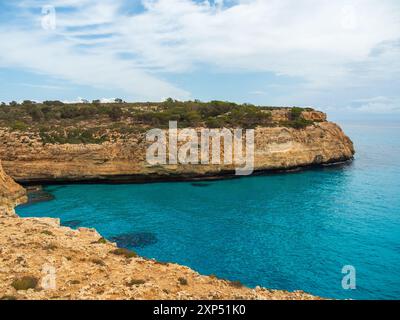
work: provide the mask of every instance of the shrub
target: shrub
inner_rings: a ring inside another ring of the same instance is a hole
[[[109,116],[111,120],[116,121],[121,119],[123,115],[123,112],[121,108],[122,107],[114,106],[108,111],[108,116]]]
[[[24,276],[24,277],[17,279],[14,280],[11,285],[17,290],[25,290],[37,288],[36,287],[38,283],[38,279],[36,277],[30,276]]]
[[[308,126],[313,124],[315,122],[308,120],[306,120],[302,118],[299,118],[299,119],[292,121],[287,122],[286,125],[287,126],[297,129],[302,129],[307,127]]]
[[[64,103],[58,100],[53,100],[55,101],[44,101],[43,104],[47,106],[63,106],[64,104]]]
[[[178,280],[181,286],[182,285],[188,285],[188,283],[187,279],[183,277],[179,277]]]
[[[113,254],[126,257],[127,258],[137,257],[137,254],[133,251],[123,248],[118,248],[110,252]]]
[[[97,258],[93,258],[91,261],[92,263],[102,266],[106,266],[105,262],[102,260]]]
[[[108,241],[103,237],[102,236],[99,240],[95,241],[95,243],[104,244],[108,243]]]
[[[229,283],[232,287],[237,288],[241,288],[245,286],[239,281],[230,281]]]
[[[11,125],[11,129],[17,131],[26,131],[28,129],[28,125],[24,122],[23,121],[15,120]]]
[[[300,119],[303,109],[298,107],[294,107],[292,108],[291,108],[289,116],[290,120],[292,120],[292,121]]]
[[[2,296],[0,299],[1,300],[17,300],[17,297],[10,295],[4,295],[6,296]]]
[[[260,109],[254,106],[250,105],[242,105],[242,106],[234,108],[231,112],[229,116],[229,121],[232,126],[238,126],[246,128],[253,128],[258,125],[263,125],[269,123],[271,118],[271,114],[266,112],[261,111]]]
[[[22,103],[22,105],[26,105],[27,106],[35,104],[35,102],[30,100],[24,100]]]
[[[93,105],[87,104],[89,105],[80,105],[82,106],[74,105],[65,105],[60,109],[61,117],[61,118],[66,119],[73,119],[77,118],[88,119],[92,117],[94,115],[98,113],[98,108],[100,107],[96,104],[91,104]]]
[[[61,118],[66,119],[71,119],[76,117],[80,115],[79,112],[79,108],[75,106],[63,106],[65,107],[61,108]]]
[[[234,103],[227,102],[221,101],[212,101],[209,103],[202,103],[198,105],[197,104],[197,108],[201,114],[203,118],[214,117],[224,114],[230,111],[235,107],[238,106]]]
[[[43,248],[46,250],[53,250],[57,249],[57,246],[54,244],[47,244],[49,245],[45,245]]]
[[[224,118],[219,117],[213,118],[211,117],[207,119],[205,123],[208,128],[221,128],[226,126],[226,122]]]
[[[12,101],[9,106],[0,107],[0,124],[9,127],[13,130],[25,131],[29,129],[39,133],[44,143],[72,144],[89,143],[101,144],[108,139],[110,131],[120,133],[122,139],[133,133],[145,131],[150,127],[167,128],[170,121],[178,121],[179,128],[188,127],[205,126],[211,128],[220,128],[224,127],[231,128],[239,127],[244,128],[254,128],[258,126],[272,126],[277,124],[271,121],[271,111],[274,107],[261,107],[250,104],[239,104],[223,101],[202,102],[198,100],[181,102],[170,98],[161,103],[146,102],[142,103],[125,103],[117,98],[115,103],[102,103],[98,100],[85,103],[65,104],[58,100],[39,103],[27,101],[22,105]],[[294,107],[288,110],[290,119],[280,125],[296,128],[303,128],[311,123],[302,120],[301,113],[305,109]],[[129,120],[129,125],[125,120]]]
[[[130,287],[138,285],[141,285],[146,283],[146,281],[142,279],[133,279],[129,281],[126,284],[126,286]]]
[[[41,139],[44,144],[48,143],[55,144],[57,143],[62,144],[68,144],[100,144],[106,141],[107,137],[105,134],[101,135],[96,132],[96,130],[90,129],[81,129],[77,128],[66,130],[42,128],[39,133]]]
[[[44,114],[40,108],[36,106],[35,106],[31,108],[30,108],[28,112],[30,116],[31,116],[33,121],[42,121],[44,118]]]
[[[155,260],[154,263],[160,265],[167,266],[171,263],[168,262]]]

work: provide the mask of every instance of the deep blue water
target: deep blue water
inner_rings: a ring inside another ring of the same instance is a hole
[[[392,299],[400,297],[400,124],[393,123],[389,125],[345,124],[341,125],[354,142],[357,150],[356,160],[349,166],[312,170],[289,174],[279,174],[222,181],[208,182],[203,185],[188,183],[164,183],[133,185],[79,185],[51,186],[46,189],[55,195],[55,200],[17,208],[17,212],[22,216],[41,216],[60,217],[63,222],[75,226],[94,227],[106,237],[110,238],[123,234],[129,234],[122,240],[142,255],[164,261],[170,261],[189,266],[203,274],[214,274],[220,277],[240,281],[249,286],[261,285],[270,288],[293,290],[300,289],[314,294],[332,298],[375,299]],[[340,284],[343,276],[341,272],[343,265],[353,265],[357,272],[357,290],[344,290]]]

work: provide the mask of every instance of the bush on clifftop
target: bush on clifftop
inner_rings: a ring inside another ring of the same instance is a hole
[[[113,133],[123,139],[133,134],[146,132],[150,128],[168,128],[169,121],[177,121],[179,127],[237,128],[250,129],[258,126],[271,127],[279,125],[299,129],[304,128],[313,123],[302,118],[302,112],[309,109],[294,107],[290,109],[287,121],[273,121],[271,112],[277,108],[257,106],[250,104],[240,104],[223,101],[202,102],[198,100],[190,101],[178,101],[170,98],[163,102],[127,103],[117,98],[114,103],[103,103],[99,100],[95,100],[91,103],[87,102],[67,104],[57,100],[38,103],[28,100],[21,104],[14,102],[0,105],[0,127],[7,127],[15,131],[29,131],[39,134],[43,143],[73,144],[88,143],[102,143],[111,139]]]
[[[35,289],[38,283],[38,279],[36,277],[30,276],[25,276],[21,278],[19,278],[14,280],[11,285],[17,290],[22,290]]]

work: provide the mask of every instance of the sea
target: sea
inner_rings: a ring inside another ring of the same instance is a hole
[[[186,265],[203,274],[241,282],[250,287],[261,286],[272,289],[301,290],[322,297],[340,299],[400,299],[400,122],[353,121],[349,119],[339,124],[355,144],[356,153],[354,161],[349,164],[288,173],[271,174],[227,180],[199,182],[175,182],[109,185],[103,184],[48,185],[43,189],[55,197],[51,200],[17,207],[17,213],[24,217],[53,217],[61,219],[62,224],[73,228],[86,227],[95,228],[106,238],[149,258]]]

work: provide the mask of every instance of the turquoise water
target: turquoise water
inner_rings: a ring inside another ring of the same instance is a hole
[[[313,170],[290,174],[279,174],[197,184],[187,183],[164,183],[133,185],[75,185],[51,186],[46,189],[55,195],[55,200],[19,207],[16,211],[22,216],[41,216],[60,217],[63,223],[73,226],[94,227],[107,238],[126,234],[119,244],[133,248],[142,255],[164,261],[170,261],[189,266],[204,274],[212,274],[232,280],[239,280],[249,286],[261,285],[270,288],[293,290],[300,289],[314,294],[332,298],[375,299],[393,299],[400,297],[400,125],[379,126],[343,124],[343,128],[355,143],[357,153],[356,160],[349,166]],[[341,272],[343,265],[353,265],[357,272],[357,290],[342,290],[341,281],[343,276]]]

